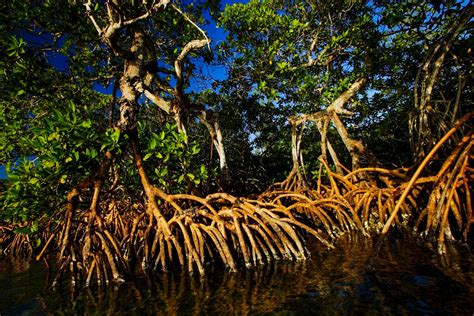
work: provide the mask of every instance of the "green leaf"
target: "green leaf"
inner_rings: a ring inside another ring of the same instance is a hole
[[[157,140],[156,138],[152,138],[150,142],[149,147],[152,151],[153,150],[157,147]]]
[[[143,160],[146,161],[153,155],[152,153],[148,153],[144,156]]]
[[[74,101],[73,100],[69,100],[69,103],[71,107],[73,113],[76,112],[76,105]]]
[[[82,122],[81,125],[82,127],[86,128],[90,128],[92,125],[91,119],[90,121],[89,119],[87,120]]]
[[[161,169],[160,174],[161,177],[163,177],[167,175],[168,171],[166,168],[162,168],[164,169]]]
[[[38,231],[38,222],[36,221],[34,222],[33,223],[31,227],[31,232],[33,233]]]
[[[59,140],[60,136],[58,133],[54,132],[55,133],[51,133],[48,137],[48,141],[57,140]]]
[[[192,154],[195,155],[199,153],[200,151],[199,145],[197,144],[193,146],[192,149]]]
[[[114,143],[118,143],[120,136],[120,131],[121,130],[118,129],[114,130],[114,131],[111,136],[111,140],[112,139]]]
[[[37,248],[41,246],[41,238],[37,238],[34,243],[35,248]]]

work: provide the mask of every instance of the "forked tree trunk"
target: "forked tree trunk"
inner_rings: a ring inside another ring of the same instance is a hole
[[[327,109],[322,111],[310,114],[305,114],[289,118],[293,126],[303,126],[307,121],[311,121],[315,123],[321,135],[321,150],[323,159],[327,160],[327,152],[328,146],[332,158],[336,166],[338,174],[343,172],[340,168],[340,164],[335,151],[327,140],[327,130],[329,127],[329,121],[332,122],[351,157],[352,163],[352,169],[360,168],[364,157],[371,163],[377,161],[366,149],[363,143],[350,137],[348,131],[338,115],[350,115],[354,114],[343,107],[352,97],[364,87],[368,78],[364,76],[356,81],[345,91],[329,105]],[[293,152],[295,147],[293,146]]]
[[[289,120],[292,126],[292,158],[293,166],[291,171],[287,178],[283,183],[283,188],[289,190],[293,190],[306,189],[308,186],[307,182],[301,171],[302,168],[304,173],[304,165],[303,156],[301,152],[301,148],[302,138],[304,132],[305,126],[304,124],[299,124],[297,118],[290,117]],[[300,130],[298,132],[298,126],[301,126]]]

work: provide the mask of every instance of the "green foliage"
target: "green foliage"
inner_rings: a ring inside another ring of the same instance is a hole
[[[220,19],[221,25],[229,31],[228,41],[222,44],[227,53],[235,56],[230,72],[230,81],[235,76],[240,81],[244,78],[257,85],[253,92],[264,99],[288,106],[300,111],[302,107],[314,111],[328,102],[325,93],[328,89],[341,90],[340,80],[357,74],[363,66],[364,54],[374,43],[376,34],[370,17],[368,8],[356,2],[354,10],[344,12],[344,5],[316,4],[297,1],[284,2],[272,0],[251,1],[247,4],[238,4],[226,7]]]
[[[66,1],[52,0],[32,4],[22,1],[10,1],[0,4],[0,90],[2,94],[0,101],[0,161],[6,168],[8,178],[3,183],[4,192],[0,195],[0,221],[16,222],[34,220],[51,214],[61,209],[68,190],[96,168],[100,159],[101,144],[105,142],[103,135],[106,127],[105,107],[110,101],[109,97],[95,92],[88,78],[101,74],[98,50],[78,45],[92,39],[93,31],[86,22],[86,17],[80,15]],[[83,57],[93,55],[95,62]],[[52,63],[59,58],[64,65]]]
[[[368,74],[369,84],[346,105],[356,115],[344,119],[351,135],[363,139],[384,163],[406,164],[409,159],[407,119],[413,112],[413,85],[417,73],[432,44],[441,39],[466,3],[456,0],[442,5],[434,2],[405,1],[388,3],[355,1],[308,1],[252,0],[247,3],[228,6],[217,16],[218,2],[214,1],[191,1],[180,7],[196,24],[207,24],[207,17],[216,17],[229,36],[216,50],[219,62],[227,65],[228,79],[213,83],[214,90],[196,91],[189,80],[212,55],[204,49],[192,52],[183,64],[184,90],[194,92],[179,98],[190,110],[205,109],[219,114],[234,190],[244,193],[263,189],[274,180],[282,180],[291,167],[289,116],[301,113],[311,113],[324,109],[357,79]],[[114,56],[98,35],[80,1],[53,0],[36,2],[13,0],[0,3],[0,164],[7,166],[8,178],[3,184],[0,199],[0,221],[34,221],[61,209],[68,190],[97,169],[105,151],[114,153],[114,170],[119,171],[122,194],[140,196],[141,189],[126,135],[110,127],[119,114],[111,96],[96,92],[117,85],[123,70],[123,59]],[[189,119],[189,139],[178,133],[158,109],[145,105],[140,98],[138,125],[141,149],[151,180],[170,193],[188,191],[215,182],[216,154],[210,162],[210,139],[204,127]],[[175,60],[189,41],[203,36],[198,29],[176,11],[162,8],[159,13],[136,24],[154,44],[159,61],[154,65],[156,81],[149,88],[168,101],[173,93]],[[454,42],[434,90],[436,111],[442,115],[460,94],[464,104],[472,103],[471,35],[467,29]],[[318,176],[319,136],[315,126],[308,126],[302,148],[309,177]],[[93,12],[99,25],[106,26],[109,18],[105,2],[93,1]],[[135,0],[123,4],[123,15],[131,17],[144,12],[143,6]],[[343,162],[349,161],[343,144],[335,138],[335,130],[329,127],[328,136]],[[128,45],[131,39],[124,29],[116,35],[118,43]],[[467,107],[460,107],[458,113],[465,113]]]
[[[5,192],[0,197],[0,204],[3,210],[0,214],[0,221],[25,221],[49,213],[49,208],[53,206],[51,201],[52,193],[42,180],[44,179],[35,162],[28,159],[18,161],[14,169],[8,172],[8,179]],[[7,165],[8,170],[11,166]]]
[[[0,90],[2,94],[0,101],[0,163],[7,167],[8,178],[2,182],[2,193],[0,197],[0,221],[16,222],[36,219],[42,216],[49,216],[63,207],[68,190],[96,171],[106,150],[111,151],[115,158],[116,170],[126,175],[121,177],[122,193],[140,196],[140,186],[128,145],[127,135],[121,135],[118,129],[107,128],[116,118],[116,105],[110,107],[111,97],[95,91],[99,88],[112,86],[123,70],[123,60],[110,54],[110,49],[104,45],[86,14],[83,3],[64,0],[55,0],[39,2],[34,5],[23,1],[16,0],[0,3]],[[151,179],[167,191],[180,192],[201,184],[207,177],[207,169],[198,160],[200,149],[193,141],[186,145],[183,136],[175,132],[172,126],[167,124],[162,129],[154,127],[160,125],[156,116],[148,115],[144,107],[139,131],[147,166],[151,167]],[[167,14],[159,14],[139,24],[147,33],[150,39],[159,43],[157,55],[162,56],[161,63],[167,80],[173,81],[172,71],[175,60],[186,43],[201,36],[198,30],[175,10],[167,10]],[[213,13],[218,9],[217,1],[195,1],[182,9],[197,23],[207,23],[202,13],[206,11]],[[98,23],[105,26],[108,22],[107,11],[103,3],[97,1],[93,7]],[[124,3],[124,15],[135,15],[139,13],[138,6],[132,3]],[[121,33],[119,41],[127,43],[128,39],[125,33]],[[192,63],[186,66],[187,76],[194,70]],[[198,53],[193,53],[190,59],[200,59]]]
[[[64,200],[68,190],[96,169],[101,159],[100,151],[109,150],[118,151],[118,139],[112,130],[104,131],[103,121],[97,120],[97,116],[106,103],[93,106],[85,105],[77,105],[69,99],[61,110],[54,108],[40,119],[32,117],[29,121],[29,125],[24,136],[18,138],[19,147],[28,148],[29,155],[19,158],[14,162],[8,162],[7,167],[8,177],[5,183],[6,187],[5,193],[0,197],[0,207],[5,211],[0,213],[3,220],[22,221],[34,219],[43,215],[48,216],[58,208]]]
[[[146,146],[143,151],[144,156],[143,159],[151,171],[150,176],[152,181],[171,193],[177,193],[186,191],[193,186],[197,186],[207,179],[208,173],[204,164],[199,164],[198,157],[201,150],[199,145],[196,141],[186,144],[186,136],[182,133],[177,133],[175,125],[166,122],[162,128],[152,132],[151,126],[139,125],[139,134],[143,142]]]
[[[346,1],[289,1],[265,0],[227,6],[220,16],[219,22],[228,32],[227,41],[222,43],[221,60],[229,66],[229,77],[222,85],[222,92],[232,95],[237,91],[240,99],[257,100],[259,117],[283,117],[300,113],[313,113],[325,108],[353,82],[363,74],[369,74],[369,80],[364,91],[360,91],[347,106],[356,116],[344,119],[353,137],[363,139],[384,164],[409,164],[409,149],[408,117],[414,114],[413,85],[420,66],[434,44],[439,42],[463,8],[471,4],[461,1],[453,1],[443,4],[427,1],[380,2]],[[461,47],[470,47],[471,35],[467,29],[456,40],[450,57],[446,61],[434,91],[437,98],[436,111],[442,117],[455,101],[459,85],[464,104],[470,104],[472,85],[464,84],[472,75],[467,50]],[[281,153],[274,150],[271,143],[263,141],[268,135],[269,128],[261,121],[252,132],[256,136],[254,143],[275,160],[281,159]],[[331,138],[332,143],[341,155],[340,159],[347,161],[347,154],[337,139]],[[317,145],[307,151],[309,157],[318,157]],[[319,134],[315,131],[308,137],[319,140]],[[280,137],[289,138],[288,132],[281,131]]]

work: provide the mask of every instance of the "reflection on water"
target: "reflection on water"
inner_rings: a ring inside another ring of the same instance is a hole
[[[236,273],[228,273],[216,268],[209,268],[205,279],[180,273],[163,273],[152,280],[145,278],[103,289],[85,289],[75,293],[63,289],[51,290],[47,285],[52,282],[47,280],[47,271],[42,264],[8,261],[0,261],[0,315],[21,314],[27,315],[50,314],[167,314],[258,314],[265,313],[292,314],[311,313],[335,315],[349,314],[441,314],[470,315],[474,314],[474,263],[468,249],[460,247],[449,249],[449,259],[440,257],[421,247],[411,240],[387,241],[375,257],[370,257],[373,253],[373,240],[351,236],[340,240],[335,250],[329,252],[319,249],[313,249],[314,254],[311,260],[304,262],[282,262]]]

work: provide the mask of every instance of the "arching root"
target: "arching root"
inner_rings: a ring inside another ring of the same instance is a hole
[[[435,147],[410,179],[408,169],[390,170],[379,168],[364,168],[342,174],[332,172],[323,158],[320,167],[325,169],[325,178],[320,177],[315,189],[299,187],[297,173],[291,174],[287,181],[253,199],[238,198],[225,193],[216,193],[203,198],[187,194],[168,195],[150,183],[145,171],[137,145],[133,143],[135,161],[146,196],[144,205],[140,200],[135,203],[102,191],[113,157],[107,153],[96,175],[83,181],[70,191],[66,208],[50,219],[41,219],[38,231],[31,234],[21,233],[28,223],[0,226],[0,240],[3,252],[11,252],[27,257],[33,255],[39,260],[50,251],[58,253],[59,271],[54,283],[67,275],[72,285],[105,284],[112,281],[119,282],[136,273],[148,273],[178,267],[191,273],[205,274],[207,262],[219,263],[234,271],[241,265],[250,267],[276,260],[303,260],[309,256],[303,239],[313,236],[328,248],[333,248],[332,241],[343,233],[354,230],[366,234],[372,231],[386,233],[391,226],[406,224],[413,220],[415,230],[425,236],[436,237],[439,251],[444,252],[446,240],[466,238],[474,219],[471,188],[474,177],[472,168],[474,136],[472,131],[468,132],[449,155],[435,176],[421,176],[423,169],[441,146],[463,122],[457,124]],[[79,196],[90,196],[87,204],[80,202]],[[363,176],[371,174],[371,181],[363,181]],[[42,247],[33,247],[38,240]]]

